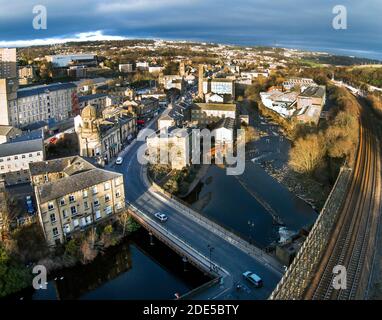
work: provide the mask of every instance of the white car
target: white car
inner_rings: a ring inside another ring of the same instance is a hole
[[[256,287],[258,287],[258,288],[263,286],[263,282],[261,278],[256,274],[250,271],[247,271],[243,273],[243,277],[250,282]]]
[[[154,214],[155,217],[162,222],[164,222],[168,220],[168,218],[165,214],[158,212]]]
[[[118,157],[116,161],[117,166],[118,165],[121,165],[123,162],[123,158],[122,157]]]

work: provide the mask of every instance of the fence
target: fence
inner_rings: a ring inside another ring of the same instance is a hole
[[[345,196],[348,189],[352,171],[347,168],[341,168],[340,173],[332,190],[317,220],[299,252],[291,265],[271,295],[269,299],[302,299],[303,295],[313,276],[318,262],[319,262],[326,247],[334,225],[343,202],[342,200]]]
[[[283,273],[283,269],[280,263],[274,258],[265,253],[264,251],[242,239],[241,237],[228,230],[216,223],[205,217],[192,209],[181,200],[166,191],[161,187],[151,180],[147,172],[147,168],[144,168],[143,177],[147,179],[154,189],[170,200],[174,206],[178,207],[183,214],[185,214],[198,223],[202,225],[212,232],[226,240],[246,253],[251,256],[256,258],[258,260],[262,260],[264,264],[274,269],[277,273]]]

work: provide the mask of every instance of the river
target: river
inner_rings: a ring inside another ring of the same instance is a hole
[[[179,256],[155,238],[154,245],[150,245],[149,236],[143,228],[140,230],[120,244],[107,250],[103,255],[99,255],[93,262],[87,265],[79,265],[61,270],[51,276],[46,289],[36,290],[29,288],[17,294],[14,298],[28,300],[123,300],[132,299],[136,300],[145,299],[153,300],[164,299],[175,299],[175,293],[182,295],[210,280],[210,278],[194,267],[189,264],[185,264]]]

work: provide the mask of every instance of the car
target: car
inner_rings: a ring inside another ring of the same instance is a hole
[[[159,220],[162,222],[164,222],[168,220],[168,218],[165,214],[158,212],[153,215]]]
[[[123,158],[122,157],[118,157],[116,160],[116,164],[119,165],[121,165],[123,162]]]
[[[25,200],[27,208],[27,212],[30,214],[33,214],[35,211],[32,198],[31,196],[26,196]]]
[[[263,286],[263,282],[261,278],[256,274],[250,271],[247,271],[243,273],[243,277],[248,281],[254,285],[254,286],[259,288]]]

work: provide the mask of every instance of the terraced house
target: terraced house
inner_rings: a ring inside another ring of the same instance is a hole
[[[124,210],[125,203],[123,175],[98,168],[79,156],[75,156],[53,160],[30,163],[31,182],[34,188],[40,223],[49,246],[54,246],[70,239],[75,233],[108,219],[113,219]]]

